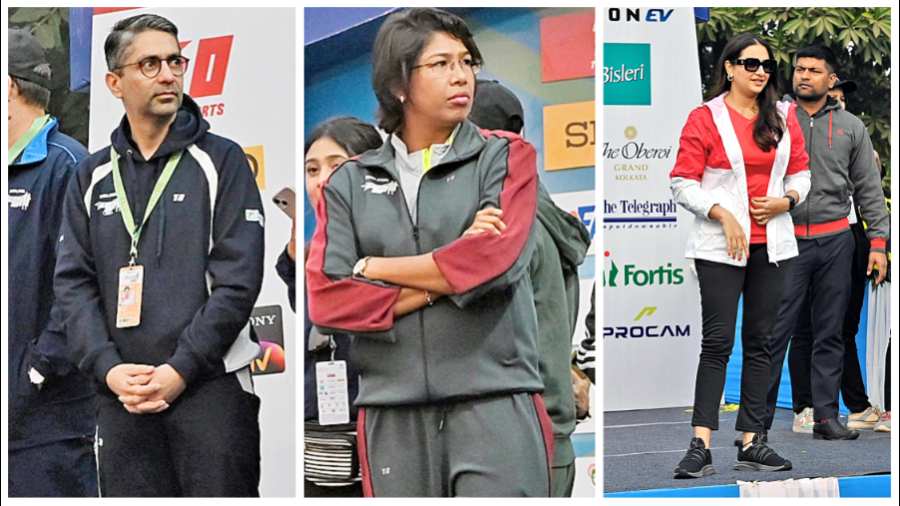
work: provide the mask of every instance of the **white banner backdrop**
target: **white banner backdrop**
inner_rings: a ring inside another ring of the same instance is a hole
[[[96,13],[93,19],[92,44],[89,149],[93,152],[109,144],[111,131],[117,126],[124,113],[121,103],[111,95],[105,85],[106,68],[103,43],[115,22],[138,13],[151,12],[168,18],[178,26],[183,54],[190,59],[183,89],[197,101],[213,132],[239,143],[254,159],[266,215],[265,279],[256,307],[266,314],[255,323],[275,323],[266,330],[283,337],[284,358],[266,355],[254,364],[258,373],[284,362],[284,372],[255,376],[256,393],[261,399],[261,496],[288,497],[295,495],[295,372],[301,365],[294,337],[296,319],[288,304],[286,288],[275,272],[275,262],[290,238],[291,220],[273,204],[272,197],[284,187],[295,187],[295,30],[293,9],[220,9],[158,8]],[[279,305],[282,321],[276,321]]]
[[[604,242],[602,283],[604,287],[603,350],[604,383],[603,410],[611,411],[691,405],[701,334],[698,286],[684,254],[685,241],[692,224],[692,216],[674,203],[667,178],[676,158],[681,129],[691,109],[702,102],[693,8],[673,9],[603,9],[604,68],[603,149],[603,226]]]

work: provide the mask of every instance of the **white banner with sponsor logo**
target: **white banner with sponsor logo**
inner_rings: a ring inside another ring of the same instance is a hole
[[[691,405],[701,334],[697,280],[684,256],[685,243],[694,218],[676,205],[670,192],[668,175],[674,164],[680,132],[690,110],[702,102],[693,9],[610,8],[602,10],[604,47],[603,168],[603,257],[604,313],[601,333],[604,343],[604,410],[627,410]]]
[[[291,222],[272,202],[272,197],[285,187],[294,187],[295,148],[295,17],[293,9],[218,9],[158,8],[97,11],[93,17],[89,146],[92,152],[109,144],[110,134],[125,113],[121,102],[112,96],[105,85],[106,66],[103,48],[104,41],[115,22],[138,13],[151,12],[168,18],[178,26],[182,52],[190,61],[184,80],[184,91],[195,99],[214,133],[235,141],[243,147],[256,175],[266,213],[265,279],[252,319],[264,349],[254,364],[256,394],[262,399],[260,417],[262,469],[260,491],[263,496],[295,496],[295,373],[301,364],[294,334],[296,319],[288,304],[286,287],[275,272],[276,259],[289,241]]]

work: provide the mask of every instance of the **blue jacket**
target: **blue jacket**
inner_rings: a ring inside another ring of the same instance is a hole
[[[58,123],[54,117],[9,167],[9,356],[9,449],[27,448],[55,441],[92,435],[94,431],[94,391],[90,381],[78,372],[67,359],[66,340],[58,306],[53,303],[53,270],[56,260],[64,191],[76,165],[88,153],[77,141],[59,132]],[[46,378],[39,391],[29,380],[28,371],[32,366]]]
[[[62,238],[55,276],[55,291],[64,313],[72,352],[80,369],[94,376],[106,394],[105,374],[119,363],[170,364],[189,385],[247,366],[260,351],[247,323],[262,284],[264,252],[264,217],[260,194],[243,150],[234,142],[211,133],[195,102],[187,96],[160,148],[146,160],[132,141],[127,117],[112,134],[112,144],[90,155],[80,164],[66,194]],[[154,185],[171,153],[182,150],[184,154],[142,232],[137,261],[144,269],[141,324],[130,328],[116,328],[117,297],[119,269],[128,264],[130,238],[123,223],[111,173],[110,149],[117,150],[126,195],[136,221],[141,220]]]

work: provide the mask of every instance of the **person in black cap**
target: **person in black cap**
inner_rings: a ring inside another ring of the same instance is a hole
[[[96,465],[93,450],[94,416],[94,391],[89,381],[67,360],[66,339],[58,308],[54,303],[52,283],[61,218],[61,202],[68,182],[78,162],[88,154],[84,147],[59,131],[58,120],[46,112],[49,103],[51,71],[44,50],[27,29],[10,29],[9,34],[8,125],[9,217],[9,275],[11,287],[7,311],[9,315],[9,417],[8,421],[9,495],[15,497],[97,496]]]
[[[572,383],[574,379],[571,367],[572,341],[578,314],[579,288],[578,267],[583,261],[590,245],[590,234],[579,219],[556,206],[543,184],[539,183],[537,214],[538,222],[534,229],[536,248],[529,265],[529,271],[534,291],[534,301],[538,324],[538,340],[540,371],[544,387],[543,398],[551,421],[554,440],[551,473],[551,497],[568,497],[572,495],[575,473],[575,453],[570,437],[576,426],[576,401]],[[513,92],[497,81],[477,79],[475,97],[469,119],[482,128],[521,134],[524,126],[524,112],[520,102]]]
[[[846,110],[846,96],[856,91],[857,85],[854,81],[839,79],[834,85],[832,89],[828,91],[829,96],[837,100],[842,108]]]

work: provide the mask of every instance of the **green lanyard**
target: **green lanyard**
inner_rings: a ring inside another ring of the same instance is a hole
[[[161,174],[156,182],[146,207],[143,219],[140,225],[136,227],[132,213],[124,189],[118,163],[118,154],[112,146],[110,149],[113,179],[116,194],[120,207],[120,211],[125,227],[131,238],[130,255],[129,265],[134,265],[138,254],[138,245],[142,229],[160,198],[182,156],[182,151],[178,151],[170,156]]]
[[[12,165],[21,153],[33,140],[51,120],[50,115],[44,115],[35,119],[30,127],[25,133],[9,150],[8,165]]]

